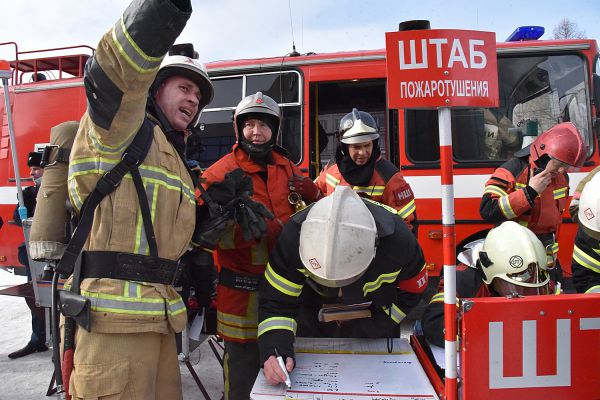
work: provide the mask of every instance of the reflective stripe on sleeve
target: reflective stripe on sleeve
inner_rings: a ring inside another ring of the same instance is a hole
[[[568,193],[568,187],[563,187],[553,191],[554,200],[557,200],[566,197]]]
[[[380,288],[382,284],[387,283],[394,283],[396,280],[400,272],[400,270],[380,275],[373,281],[367,282],[363,285],[363,294],[365,297],[368,293],[373,292]]]
[[[600,293],[600,285],[590,287],[588,290],[587,290],[583,293]]]
[[[498,202],[499,200],[500,209],[507,219],[512,219],[517,217],[516,213],[513,210],[510,204],[508,195],[499,198]]]
[[[335,177],[327,173],[326,176],[326,184],[327,184],[334,188],[339,184],[340,180],[335,178]]]
[[[497,186],[493,185],[489,185],[484,188],[484,194],[494,194],[500,197],[506,196],[508,194],[507,193]]]
[[[291,331],[295,336],[297,328],[297,323],[294,319],[286,317],[272,317],[264,320],[259,323],[258,328],[258,335],[259,337],[263,334],[269,331],[274,330],[286,330]]]
[[[600,274],[600,261],[595,259],[586,253],[575,244],[573,254],[573,258],[578,264],[595,272]]]
[[[416,209],[415,201],[411,199],[411,201],[399,210],[398,209],[398,214],[401,218],[405,219],[413,213]]]
[[[127,31],[123,17],[122,16],[112,29],[112,36],[114,43],[129,65],[137,71],[141,73],[150,73],[156,71],[160,66],[163,57],[153,57],[146,54],[135,42]]]
[[[407,315],[403,313],[398,306],[392,303],[391,309],[390,307],[383,306],[382,308],[385,313],[396,323],[399,324],[406,316]]]
[[[283,277],[275,272],[269,262],[265,271],[265,277],[271,286],[278,291],[284,294],[289,296],[296,297],[300,296],[302,291],[303,285],[295,283]]]

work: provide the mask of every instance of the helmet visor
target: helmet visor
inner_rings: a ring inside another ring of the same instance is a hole
[[[499,295],[504,296],[515,295],[522,296],[543,295],[550,294],[549,282],[542,286],[536,287],[526,287],[511,283],[502,279],[495,279],[492,283],[494,289]]]
[[[566,173],[576,172],[580,170],[580,167],[577,167],[564,162],[557,159],[553,157],[549,157],[556,162],[557,168],[558,169],[562,168]]]

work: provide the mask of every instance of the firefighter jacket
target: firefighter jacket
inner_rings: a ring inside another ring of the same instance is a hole
[[[286,225],[271,254],[264,278],[261,283],[259,301],[259,324],[258,329],[260,356],[262,362],[275,353],[275,347],[283,357],[294,357],[293,343],[295,336],[326,337],[357,337],[380,338],[399,334],[399,324],[409,311],[417,305],[427,285],[427,274],[423,253],[416,239],[399,216],[389,207],[364,199],[375,220],[378,232],[378,242],[375,256],[365,273],[356,282],[341,288],[328,288],[318,284],[310,278],[300,258],[299,249],[300,230],[310,207],[294,215],[291,221]],[[358,304],[370,302],[371,318],[350,320],[339,323],[334,321],[325,323],[318,320],[318,314],[323,304]]]
[[[600,241],[589,236],[581,226],[579,226],[575,240],[572,263],[573,283],[578,293],[600,293]]]
[[[400,170],[389,161],[384,159],[380,156],[376,162],[374,171],[369,183],[367,186],[353,186],[353,188],[359,195],[389,206],[397,210],[398,214],[404,219],[410,229],[414,231],[413,226],[416,226],[416,208],[414,195],[410,186],[405,180]],[[325,167],[315,181],[315,182],[322,194],[326,196],[332,194],[337,185],[351,186],[343,177],[336,163],[330,162]]]
[[[132,3],[112,29],[103,36],[93,57],[87,61],[84,80],[88,107],[83,117],[71,151],[68,184],[70,201],[79,212],[85,199],[94,188],[99,178],[118,163],[147,116],[145,111],[148,93],[163,57],[183,29],[191,13],[181,11],[172,2],[150,1]],[[184,163],[165,135],[159,124],[153,129],[153,141],[146,158],[139,167],[150,207],[159,257],[177,261],[188,247],[194,229],[195,217],[195,200],[193,183]],[[92,331],[107,333],[153,332],[168,333],[172,329],[177,332],[183,329],[187,320],[184,302],[171,285],[120,280],[88,278],[81,282],[81,294],[92,300]],[[112,251],[149,255],[138,199],[131,175],[127,174],[114,192],[103,199],[96,210],[93,225],[85,247],[88,251]]]
[[[275,216],[274,220],[267,220],[267,233],[261,240],[244,240],[241,229],[236,225],[218,242],[216,249],[217,258],[222,274],[228,274],[255,282],[263,275],[267,264],[269,253],[281,231],[283,223],[287,222],[294,211],[293,207],[287,200],[289,194],[288,179],[294,175],[301,175],[300,169],[287,158],[276,151],[272,151],[272,162],[263,167],[251,160],[246,152],[235,143],[232,151],[203,172],[204,187],[208,188],[214,183],[223,181],[225,174],[240,167],[252,179],[253,191],[252,199],[265,205]],[[226,286],[221,282],[217,287],[217,332],[227,340],[241,342],[256,341],[257,333],[257,284],[252,287],[236,287]]]
[[[444,347],[444,284],[442,278],[439,283],[438,292],[432,296],[430,302],[422,315],[421,324],[425,336],[429,342],[437,346]],[[456,267],[456,284],[457,308],[460,303],[459,299],[464,298],[470,298],[493,297],[492,293],[488,285],[484,282],[481,272],[474,267],[470,267],[460,262]]]
[[[513,220],[528,228],[535,233],[546,246],[551,244],[553,253],[558,253],[558,244],[552,240],[562,221],[562,214],[566,206],[569,192],[569,183],[567,174],[555,176],[544,191],[536,195],[534,190],[528,184],[529,180],[533,173],[535,166],[527,157],[513,158],[497,168],[486,183],[483,196],[480,205],[480,213],[482,218],[491,223],[498,224],[506,220]]]

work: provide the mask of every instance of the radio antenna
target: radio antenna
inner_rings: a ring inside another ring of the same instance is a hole
[[[292,38],[292,47],[293,49],[289,56],[294,57],[298,56],[301,54],[296,51],[294,36],[293,21],[292,17],[291,0],[288,0],[288,4],[290,17],[290,22]]]

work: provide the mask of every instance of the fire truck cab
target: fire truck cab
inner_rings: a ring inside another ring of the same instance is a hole
[[[385,50],[373,50],[241,60],[206,63],[215,87],[215,97],[202,114],[197,134],[189,137],[188,158],[197,161],[204,169],[229,151],[235,140],[232,128],[233,109],[244,96],[260,91],[274,98],[282,107],[283,117],[279,144],[288,150],[291,159],[310,177],[315,178],[323,166],[334,156],[337,143],[336,133],[339,120],[354,107],[369,112],[379,121],[382,154],[400,168],[415,193],[420,240],[431,274],[437,275],[442,265],[442,230],[438,121],[437,110],[394,109],[388,108]],[[483,221],[478,213],[485,182],[494,170],[515,152],[556,123],[570,121],[576,125],[588,146],[588,159],[580,172],[570,174],[572,191],[583,176],[599,162],[598,141],[600,97],[600,63],[595,40],[560,40],[497,43],[500,107],[458,109],[452,110],[455,203],[457,244],[482,236],[491,226]],[[82,75],[83,66],[89,54],[20,60],[17,50],[13,68],[13,79],[9,88],[20,170],[25,172],[26,154],[48,141],[50,128],[63,121],[80,119],[86,106]],[[0,106],[2,129],[0,145],[0,215],[5,223],[0,232],[0,267],[7,268],[18,266],[16,248],[23,238],[18,228],[10,224],[17,199],[9,143],[6,111],[3,100]],[[568,277],[576,227],[566,215],[559,236],[560,249],[559,258]],[[27,82],[22,78],[39,73],[49,73],[51,79]]]

